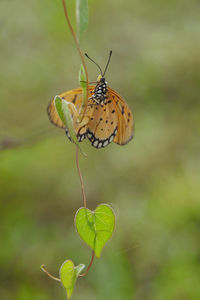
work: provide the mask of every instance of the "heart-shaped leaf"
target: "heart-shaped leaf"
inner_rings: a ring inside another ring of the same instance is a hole
[[[73,262],[70,260],[66,260],[62,265],[59,272],[60,278],[63,285],[66,290],[68,299],[70,299],[77,279],[79,274],[80,274],[85,267],[85,265],[83,264],[81,264],[75,267]]]
[[[110,206],[105,204],[101,204],[93,211],[83,207],[78,210],[75,217],[75,222],[77,231],[84,242],[92,248],[95,253],[96,257],[100,257],[101,252],[105,244],[111,237],[114,230],[115,224],[115,216]]]

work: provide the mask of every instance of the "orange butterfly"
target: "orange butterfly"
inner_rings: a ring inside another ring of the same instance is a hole
[[[127,144],[133,137],[134,129],[133,116],[131,111],[126,102],[115,91],[108,87],[104,76],[110,61],[112,51],[110,51],[110,55],[104,72],[104,74],[98,64],[93,61],[87,54],[84,54],[100,68],[101,75],[97,78],[96,86],[92,85],[89,85],[88,90],[90,96],[88,100],[86,110],[82,120],[80,123],[78,118],[82,105],[82,88],[73,89],[58,95],[63,99],[71,103],[71,105],[69,106],[73,122],[74,129],[76,133],[78,141],[81,142],[87,137],[95,148],[100,148],[105,147],[113,141],[118,144],[121,145]],[[71,139],[68,131],[57,113],[53,99],[47,109],[48,115],[51,122],[58,127],[64,128],[69,139]]]

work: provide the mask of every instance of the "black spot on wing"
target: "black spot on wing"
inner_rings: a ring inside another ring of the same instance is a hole
[[[73,103],[74,105],[75,103],[77,98],[77,94],[76,93],[72,101]]]

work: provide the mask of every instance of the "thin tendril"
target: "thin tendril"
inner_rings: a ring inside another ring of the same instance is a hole
[[[87,207],[86,198],[85,190],[84,185],[84,184],[80,168],[79,163],[79,149],[77,145],[76,148],[76,163],[79,176],[81,185],[82,194],[83,200],[83,204],[85,208]]]
[[[45,273],[52,279],[60,282],[61,280],[58,278],[50,274],[46,269],[45,265],[42,265],[41,268],[41,270]]]
[[[79,42],[71,24],[69,17],[65,0],[62,0],[62,2],[66,19],[70,30],[73,37],[78,51],[84,68],[86,77],[86,101],[85,106],[83,110],[82,115],[80,122],[82,122],[83,118],[85,114],[88,100],[88,73],[87,68],[85,62],[84,56],[80,47]]]

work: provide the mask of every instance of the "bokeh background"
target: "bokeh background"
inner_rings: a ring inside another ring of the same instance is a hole
[[[200,25],[199,18],[200,2],[196,0],[125,0],[89,0],[90,24],[81,41],[82,49],[104,67],[110,49],[114,50],[107,76],[108,84],[123,96],[133,110],[136,130],[135,139],[123,147],[113,144],[104,149],[96,150],[87,142],[82,143],[88,159],[81,157],[80,162],[86,188],[88,207],[94,209],[98,203],[108,203],[113,206],[117,217],[116,231],[104,250],[100,260],[96,259],[88,276],[78,281],[73,296],[75,300],[161,300],[183,300],[200,299],[200,155]],[[64,132],[50,124],[46,112],[47,103],[57,94],[66,90],[78,87],[79,57],[65,21],[60,0],[0,0],[0,9],[0,188],[0,299],[33,300],[66,299],[65,291],[60,285],[47,277],[39,268],[44,263],[50,272],[57,275],[62,262],[70,257],[76,264],[89,262],[91,253],[76,233],[73,223],[74,213],[82,205],[80,185],[75,165],[75,148],[67,139]],[[98,74],[97,67],[88,61],[90,80],[95,80]],[[73,0],[70,4],[70,15],[74,14]]]

